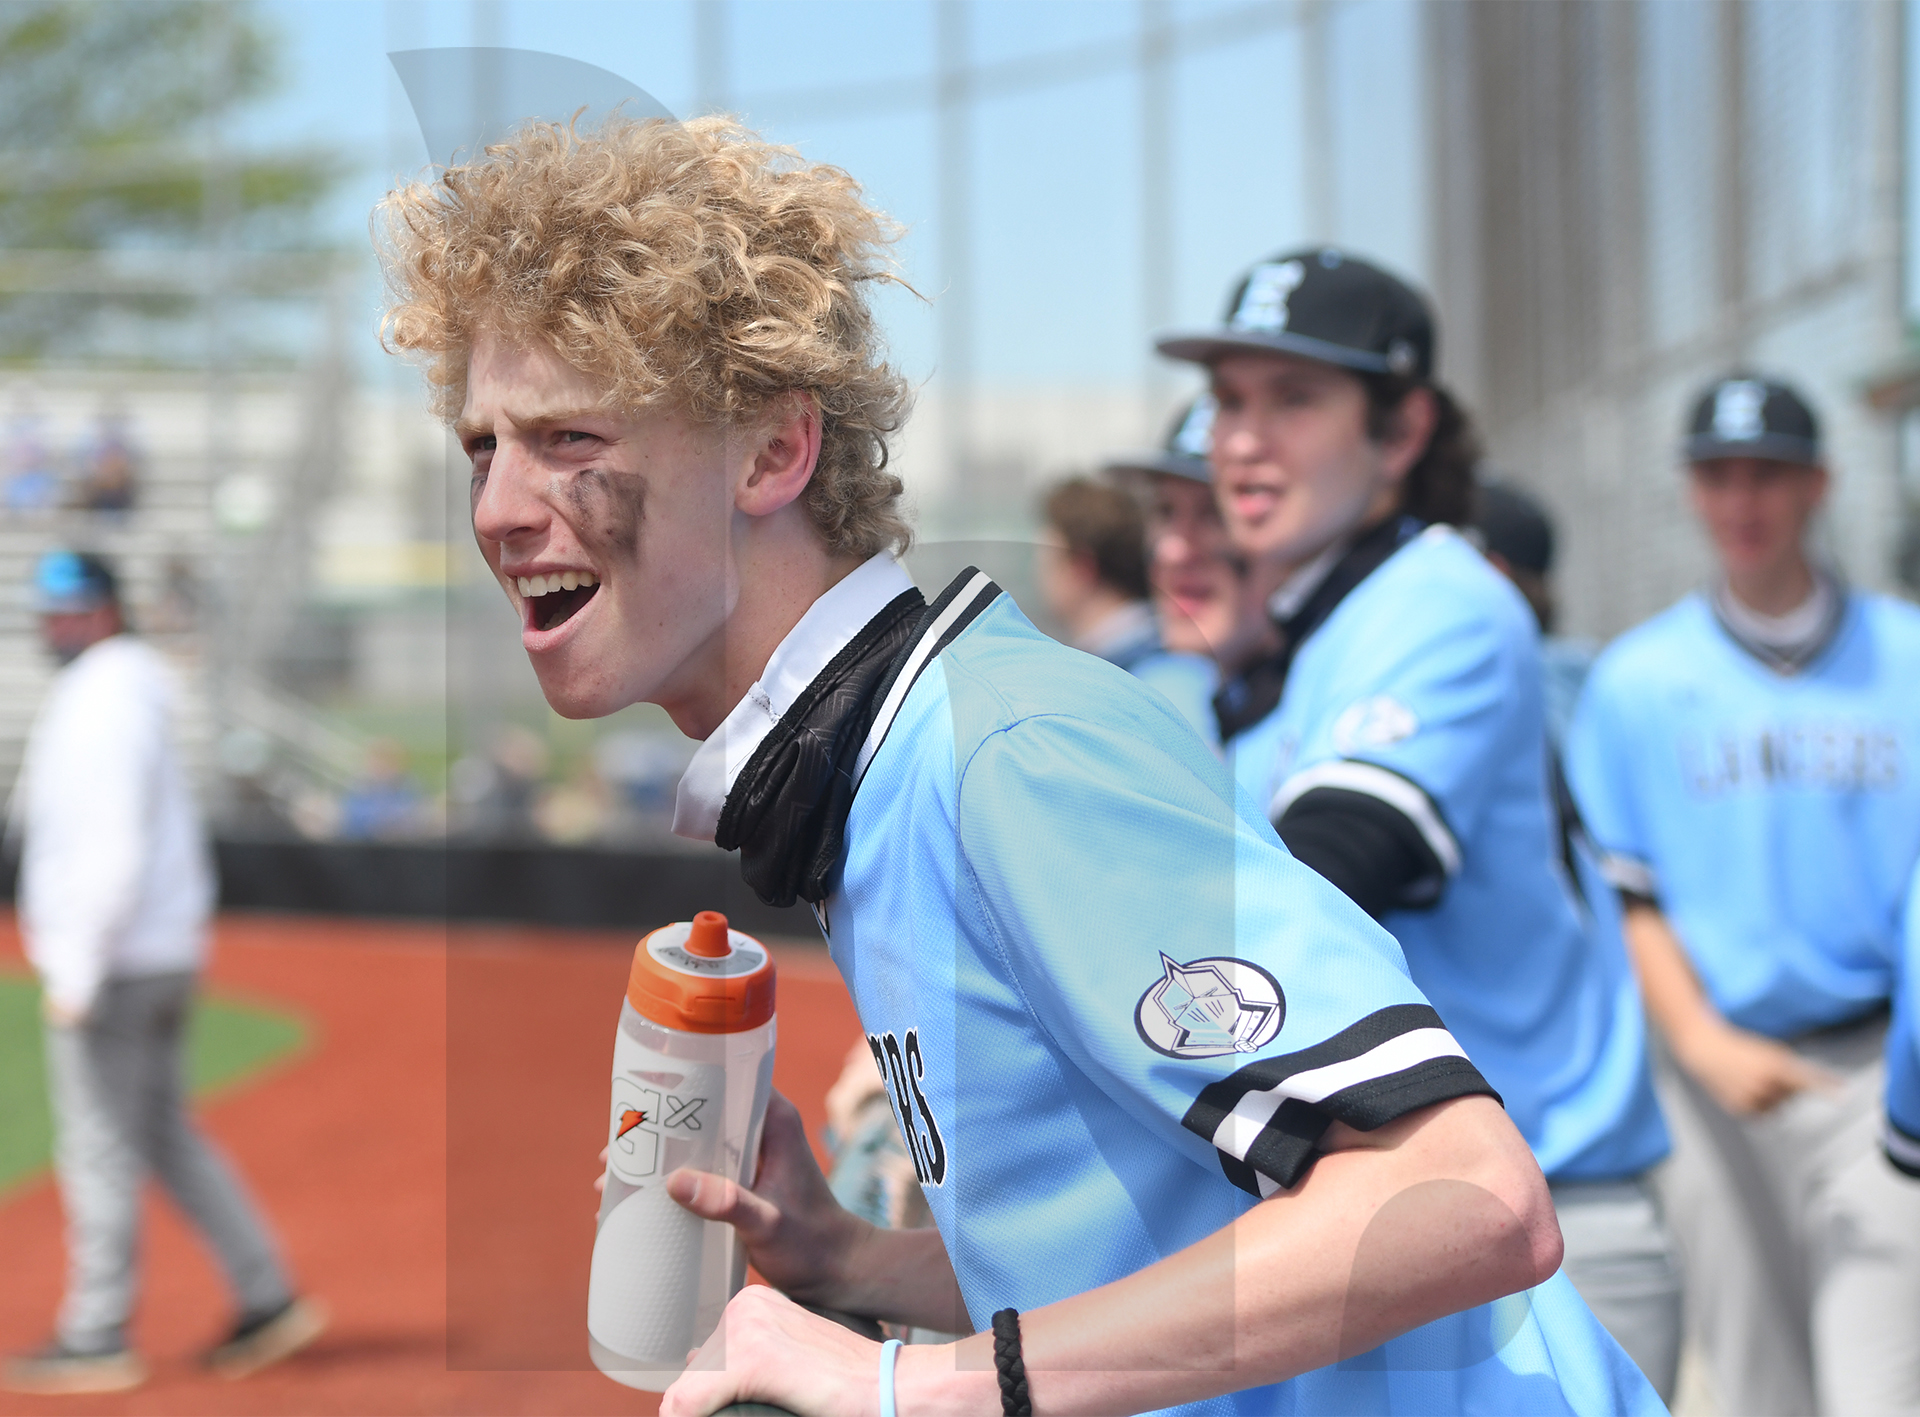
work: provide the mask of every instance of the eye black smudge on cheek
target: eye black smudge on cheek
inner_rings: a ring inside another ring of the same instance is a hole
[[[635,553],[645,512],[646,486],[644,478],[635,473],[617,473],[598,468],[587,468],[578,473],[568,485],[566,495],[577,516],[576,528],[582,539],[595,542],[625,558]]]

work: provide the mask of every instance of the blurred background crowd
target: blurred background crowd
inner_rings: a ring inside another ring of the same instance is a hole
[[[219,832],[230,839],[496,841],[663,848],[686,741],[650,710],[577,725],[546,710],[466,535],[463,479],[409,372],[377,349],[378,273],[364,222],[380,192],[426,165],[427,145],[388,52],[460,47],[451,104],[483,108],[492,46],[551,51],[606,65],[680,114],[724,108],[813,158],[845,162],[904,226],[898,257],[913,290],[886,294],[881,312],[920,403],[899,451],[928,564],[990,559],[1032,616],[1059,631],[1039,588],[1043,489],[1155,442],[1196,378],[1151,355],[1147,332],[1208,319],[1253,253],[1332,241],[1410,275],[1431,292],[1445,337],[1438,364],[1486,432],[1489,475],[1531,495],[1558,526],[1559,626],[1601,641],[1703,579],[1707,552],[1682,510],[1672,440],[1686,398],[1711,374],[1743,361],[1797,380],[1823,410],[1837,486],[1821,533],[1827,555],[1855,584],[1910,592],[1920,580],[1920,293],[1920,7],[1908,0],[1693,0],[1513,6],[1449,0],[1139,0],[1135,3],[780,3],[734,0],[552,6],[501,0],[374,0],[314,7],[289,0],[10,1],[0,11],[0,780],[8,782],[52,666],[33,648],[24,590],[31,559],[53,544],[100,552],[120,564],[136,624],[184,671],[191,759]]]

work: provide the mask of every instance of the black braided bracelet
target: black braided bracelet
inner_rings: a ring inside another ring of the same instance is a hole
[[[993,1313],[992,1317],[995,1363],[1001,1397],[1003,1417],[1032,1417],[1032,1408],[1022,1354],[1018,1312],[1011,1307]]]

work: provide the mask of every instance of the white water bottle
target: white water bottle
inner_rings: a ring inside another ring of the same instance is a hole
[[[649,934],[636,948],[614,1050],[606,1180],[593,1250],[587,1314],[590,1356],[597,1367],[620,1384],[662,1392],[684,1368],[688,1352],[711,1335],[729,1298],[745,1283],[745,1255],[730,1225],[698,1219],[667,1196],[665,1179],[684,1166],[752,1184],[771,1085],[775,1037],[775,970],[767,947],[729,926],[724,915],[709,911]]]

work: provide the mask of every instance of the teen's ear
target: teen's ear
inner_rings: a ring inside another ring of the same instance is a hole
[[[1431,391],[1423,387],[1416,387],[1407,393],[1395,410],[1385,438],[1380,445],[1385,459],[1385,470],[1396,480],[1404,477],[1426,452],[1438,422],[1438,408]]]
[[[735,506],[752,517],[770,515],[794,502],[806,488],[816,467],[820,451],[823,421],[816,400],[808,393],[794,392],[775,402],[760,421],[740,431],[746,440],[744,478],[736,489]]]

